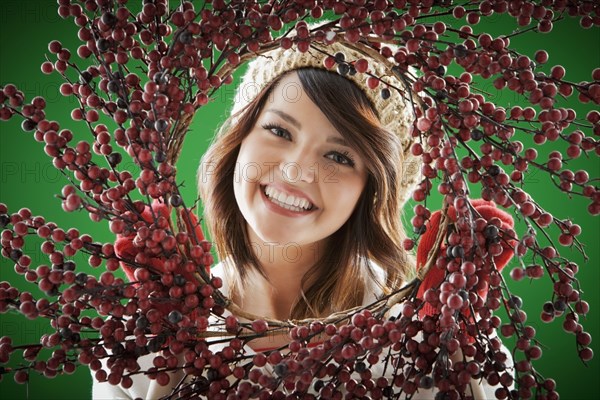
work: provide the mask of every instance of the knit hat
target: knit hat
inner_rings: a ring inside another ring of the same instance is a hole
[[[295,44],[289,49],[279,48],[262,53],[248,63],[247,69],[237,89],[233,108],[231,112],[235,124],[236,114],[249,104],[267,84],[285,73],[301,68],[310,67],[328,70],[323,63],[329,54],[343,53],[344,62],[349,66],[359,59],[367,59],[369,63],[366,73],[348,73],[342,76],[351,81],[363,91],[376,111],[383,127],[397,134],[400,140],[403,155],[401,204],[404,204],[411,195],[414,188],[419,181],[420,169],[419,159],[411,154],[410,148],[413,141],[411,133],[414,116],[410,98],[413,93],[406,93],[406,86],[392,70],[393,60],[387,59],[379,54],[365,54],[359,45],[345,41],[342,35],[337,34],[333,31],[323,29],[324,42],[313,41],[307,52],[298,51]],[[377,88],[371,90],[366,83],[371,74],[382,79]],[[390,90],[390,97],[384,99],[380,91],[387,86],[397,88],[403,91]],[[328,23],[322,21],[318,24],[308,25],[311,30]],[[295,29],[287,36],[292,39],[296,34]],[[393,46],[387,45],[393,50]]]

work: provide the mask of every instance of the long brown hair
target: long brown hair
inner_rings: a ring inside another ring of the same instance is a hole
[[[401,183],[402,149],[396,133],[385,130],[381,125],[376,112],[363,92],[349,80],[335,73],[316,68],[301,68],[296,71],[305,92],[363,159],[368,173],[366,185],[351,216],[341,228],[333,234],[329,243],[333,244],[306,274],[302,281],[303,293],[293,307],[290,318],[296,319],[324,316],[328,313],[344,310],[361,304],[369,281],[377,281],[371,263],[378,265],[386,274],[385,286],[391,288],[399,286],[413,266],[401,245],[404,233],[401,221],[401,207],[399,196]],[[253,268],[264,275],[246,232],[246,223],[236,203],[233,186],[235,164],[242,141],[253,128],[267,99],[284,74],[264,87],[247,107],[228,119],[217,134],[211,146],[202,158],[198,176],[200,194],[203,201],[206,221],[221,260],[230,257],[238,275],[236,280],[242,285],[248,274],[247,268]]]

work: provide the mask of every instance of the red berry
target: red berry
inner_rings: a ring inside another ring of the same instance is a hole
[[[579,351],[579,357],[584,361],[590,361],[593,357],[593,351],[591,348],[587,347]]]
[[[354,63],[354,67],[357,72],[362,73],[366,72],[368,68],[368,61],[365,59],[359,59]]]
[[[376,89],[379,84],[380,80],[376,78],[372,77],[369,77],[367,80],[367,86],[371,89]]]

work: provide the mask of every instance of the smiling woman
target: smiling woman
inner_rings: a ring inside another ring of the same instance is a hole
[[[402,177],[404,158],[412,159],[403,144],[407,141],[410,117],[400,118],[406,109],[404,96],[398,95],[388,101],[382,100],[378,90],[368,89],[366,78],[328,71],[325,67],[326,54],[318,53],[305,54],[279,48],[252,61],[240,84],[230,120],[226,122],[204,157],[199,172],[199,184],[205,207],[205,215],[221,259],[231,272],[230,279],[244,306],[262,301],[255,293],[264,293],[271,298],[273,279],[285,284],[270,301],[277,304],[277,316],[282,319],[320,317],[362,304],[368,288],[397,287],[414,267],[402,246],[404,235],[399,214],[416,178],[414,168]],[[310,210],[297,212],[279,204],[287,201],[291,194],[310,202]],[[252,269],[262,276],[262,291],[243,289],[249,284],[248,273]],[[339,44],[332,47],[343,57],[359,58],[359,54]],[[285,252],[292,245],[300,256],[291,263]],[[255,166],[258,174],[244,174],[250,165]],[[248,94],[248,87],[259,88],[254,97]],[[275,317],[272,306],[266,310],[265,316]],[[267,195],[276,191],[277,199]],[[403,124],[402,130],[392,130]],[[295,279],[288,275],[293,270]]]
[[[234,130],[247,124],[252,128],[238,136],[241,142],[229,151],[236,154],[237,171],[244,171],[246,165],[258,165],[259,176],[247,176],[215,173],[211,179],[201,176],[199,181],[207,181],[201,187],[206,206],[206,216],[217,237],[226,236],[226,241],[216,240],[221,259],[229,258],[229,268],[235,268],[241,289],[250,268],[257,269],[266,279],[263,284],[275,284],[274,278],[288,286],[274,289],[288,299],[274,298],[279,314],[274,316],[273,310],[259,310],[258,314],[280,319],[315,317],[356,306],[361,304],[367,278],[375,275],[365,261],[379,253],[374,245],[397,249],[398,258],[392,263],[384,259],[375,260],[385,268],[391,282],[409,265],[402,259],[401,234],[384,235],[367,241],[367,226],[380,225],[391,216],[376,212],[372,194],[397,181],[398,171],[391,167],[391,163],[401,164],[400,148],[394,135],[383,132],[365,95],[350,81],[334,73],[316,69],[300,69],[276,78],[243,112],[256,118],[249,121],[241,120]],[[370,149],[389,162],[388,169],[395,173],[378,182],[370,172],[377,161],[368,160],[360,142],[373,141],[375,136],[379,136],[382,147]],[[218,169],[231,170],[231,166],[223,163],[220,143],[230,134],[224,131],[204,157],[204,163],[224,164]],[[248,243],[257,253],[245,261],[235,250],[238,240]],[[242,221],[235,233],[230,230],[219,231],[219,221],[236,220]],[[290,264],[282,248],[297,247],[299,258]],[[261,297],[242,294],[256,291],[240,291],[242,305],[251,304]],[[235,196],[236,206],[230,208],[213,199]],[[227,195],[214,190],[219,181],[228,181]],[[295,87],[298,94],[292,103],[285,95],[288,87]],[[330,106],[336,90],[340,95],[334,107]],[[305,200],[308,209],[298,209],[301,199]],[[289,279],[290,270],[301,279]],[[394,197],[389,196],[387,205],[394,204]],[[272,293],[265,287],[257,293]],[[385,148],[392,157],[384,158]],[[251,110],[262,105],[263,110]]]

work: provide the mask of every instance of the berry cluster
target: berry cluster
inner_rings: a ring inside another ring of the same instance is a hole
[[[75,22],[82,45],[74,52],[90,66],[83,68],[73,61],[72,52],[55,39],[49,43],[50,56],[41,66],[43,74],[58,73],[65,79],[59,93],[77,100],[70,117],[86,126],[91,137],[73,144],[74,133],[45,117],[46,100],[38,96],[30,100],[12,83],[0,88],[0,120],[22,117],[22,129],[32,134],[68,181],[60,195],[64,212],[86,211],[94,222],[107,222],[118,243],[100,243],[74,229],[65,230],[24,208],[15,212],[0,204],[2,256],[14,262],[15,271],[46,294],[40,297],[0,281],[0,312],[16,311],[31,319],[48,318],[54,331],[33,344],[14,343],[10,337],[0,338],[0,377],[9,372],[22,384],[36,371],[50,378],[88,364],[98,381],[130,387],[136,374],[145,374],[162,385],[173,385],[173,396],[207,395],[211,398],[342,398],[392,398],[434,388],[441,398],[463,399],[474,379],[496,386],[496,398],[558,398],[554,380],[543,377],[533,364],[543,353],[518,296],[512,293],[495,262],[506,248],[514,252],[522,264],[509,272],[513,280],[549,278],[553,292],[540,313],[544,323],[561,317],[565,331],[574,334],[577,352],[584,362],[592,359],[591,338],[579,321],[590,310],[577,280],[578,265],[560,254],[546,227],[558,228],[558,244],[583,251],[579,225],[551,214],[523,188],[525,173],[536,169],[549,176],[557,191],[586,198],[590,215],[600,215],[600,193],[588,171],[568,169],[571,159],[600,156],[600,142],[588,133],[600,136],[600,111],[591,111],[583,119],[560,101],[576,94],[579,102],[600,104],[600,69],[593,70],[590,82],[569,82],[562,66],[553,66],[548,75],[539,68],[550,59],[543,49],[530,58],[511,48],[512,37],[534,31],[547,32],[564,17],[578,17],[583,28],[600,26],[600,5],[584,0],[482,0],[454,6],[451,1],[414,0],[258,2],[213,0],[199,5],[184,0],[170,10],[167,0],[146,0],[135,13],[121,0],[59,0],[58,15]],[[415,117],[411,153],[422,160],[422,179],[414,192],[413,236],[403,241],[406,251],[414,248],[433,215],[426,202],[435,187],[444,196],[443,223],[427,263],[416,279],[370,306],[333,315],[323,320],[269,321],[241,310],[219,291],[223,282],[209,273],[214,258],[179,190],[176,162],[193,117],[221,86],[233,83],[232,72],[245,61],[277,46],[308,52],[312,43],[347,42],[390,62],[403,87],[391,87],[384,78],[369,73],[369,57],[349,61],[343,53],[329,54],[323,66],[344,75],[364,74],[370,88],[379,89],[383,100],[397,94],[410,98]],[[522,236],[496,218],[484,219],[468,197],[475,186],[481,187],[481,197],[515,213],[528,227]],[[499,37],[475,32],[472,26],[494,13],[512,16],[523,29]],[[531,105],[505,108],[493,103],[473,84],[477,78],[490,79],[497,89],[510,90]],[[245,346],[252,338],[289,332],[289,345],[252,356]],[[34,265],[24,250],[27,239],[39,236],[48,264]],[[443,271],[443,282],[417,296],[420,282],[430,269]],[[543,160],[536,149],[523,144],[528,136],[540,147],[546,142],[561,142],[565,152],[553,151]],[[74,255],[87,254],[90,268],[105,268],[99,275],[74,263]],[[512,356],[506,352],[496,334],[517,339]],[[152,353],[154,367],[141,371],[137,359]],[[303,19],[320,19],[325,14],[331,19],[312,30]],[[174,371],[183,371],[188,377],[177,384],[169,378]],[[131,158],[140,172],[122,169],[124,158]],[[19,367],[7,367],[16,352],[23,353]],[[439,14],[447,15],[453,22],[426,22]],[[506,322],[493,313],[502,307],[509,314]],[[458,77],[447,72],[451,64],[462,68]],[[130,281],[114,276],[122,266]],[[41,357],[42,349],[54,349],[51,357]]]

